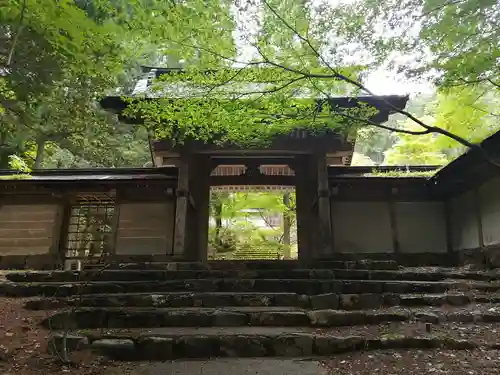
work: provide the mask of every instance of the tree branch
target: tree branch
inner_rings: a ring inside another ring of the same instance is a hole
[[[248,67],[248,64],[247,64],[241,68],[234,74],[225,81],[217,85],[214,85],[206,94],[206,95],[210,95],[212,91],[219,87],[221,87],[229,83],[235,79],[239,74],[241,74],[246,67]]]
[[[308,78],[304,76],[301,76],[290,80],[286,83],[280,86],[277,86],[268,90],[256,91],[237,93],[238,94],[238,98],[255,94],[260,94],[264,95],[278,92],[295,83],[301,80],[306,79]],[[228,92],[229,95],[232,92]]]
[[[429,10],[429,11],[422,13],[422,15],[418,18],[422,18],[427,16],[448,6],[460,4],[461,3],[465,1],[463,0],[456,0],[454,1],[446,2]]]
[[[23,4],[21,9],[19,21],[18,26],[9,51],[6,63],[6,67],[8,67],[11,65],[15,49],[21,33],[24,27],[24,24],[23,24],[25,12],[27,8],[27,0],[23,0]]]
[[[491,84],[497,88],[498,89],[500,89],[500,84],[494,81],[490,78],[485,79]]]
[[[366,87],[364,84],[341,73],[330,64],[319,52],[312,44],[310,40],[302,35],[289,23],[269,4],[267,0],[262,0],[267,8],[291,31],[302,41],[309,47],[314,54],[326,67],[333,74],[326,74],[312,73],[280,64],[273,61],[265,55],[260,47],[255,46],[264,61],[242,62],[204,47],[190,45],[179,41],[171,41],[181,45],[192,48],[196,48],[209,53],[222,59],[237,64],[243,64],[257,66],[270,65],[288,72],[296,74],[306,78],[327,79],[338,79],[350,84],[360,90],[371,96],[376,97],[375,93]],[[479,148],[489,162],[499,167],[500,165],[486,156],[485,152],[480,145],[472,143],[461,137],[444,129],[429,125],[424,122],[405,110],[397,107],[386,99],[380,96],[380,100],[390,109],[395,113],[401,114],[420,126],[425,130],[416,131],[394,128],[377,123],[370,120],[346,114],[347,113],[337,112],[339,115],[374,126],[391,131],[415,135],[420,135],[432,133],[440,134],[450,138],[467,147],[472,148]],[[442,7],[459,3],[463,0],[456,0],[442,5]],[[497,82],[489,82],[495,86],[498,87]],[[433,11],[439,10],[435,8]]]
[[[432,131],[428,129],[420,130],[414,130],[400,129],[388,126],[372,121],[368,119],[350,115],[345,113],[346,112],[335,111],[335,114],[357,121],[362,122],[366,124],[393,132],[406,134],[413,135],[423,135],[432,133]]]
[[[152,167],[156,167],[156,163],[154,155],[153,145],[153,141],[151,133],[148,129],[147,131],[148,147],[150,155],[150,159],[152,164]]]
[[[353,85],[363,91],[372,96],[376,96],[373,92],[361,83],[346,76],[340,73],[328,63],[308,39],[304,37],[280,15],[278,13],[266,0],[262,0],[264,3],[279,20],[300,39],[304,41],[309,46],[312,51],[325,65],[334,74],[328,77],[328,75],[321,77],[323,75],[309,74],[289,68],[281,66],[273,63],[274,66],[280,67],[286,70],[293,71],[299,74],[305,74],[312,78],[337,78]],[[428,131],[423,134],[432,133],[438,133],[446,136],[470,148],[481,147],[470,142],[463,138],[444,129],[428,125],[404,109],[400,109],[388,101],[382,98],[382,101],[389,107],[396,112],[402,114]]]

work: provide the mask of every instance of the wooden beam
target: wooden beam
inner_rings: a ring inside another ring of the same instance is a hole
[[[63,268],[65,265],[66,251],[69,233],[68,235],[70,221],[71,217],[71,204],[69,196],[64,196],[62,200],[62,209],[61,213],[60,222],[58,222],[59,228],[59,232],[57,240],[57,247],[55,250],[58,254]]]
[[[175,212],[174,241],[174,255],[184,255],[186,248],[186,235],[189,199],[189,162],[184,158],[182,158],[179,163],[179,167],[178,184],[176,192],[177,194]]]
[[[477,223],[478,239],[480,248],[484,248],[485,246],[484,241],[483,222],[482,218],[481,201],[481,196],[480,192],[478,188],[474,189],[474,200],[475,212]]]
[[[298,255],[299,261],[308,261],[311,257],[314,246],[312,242],[312,233],[315,229],[314,217],[312,215],[311,207],[315,193],[314,188],[314,179],[311,179],[310,156],[297,157],[295,166],[296,178],[296,219],[297,225]]]
[[[211,157],[211,160],[214,166],[223,165],[244,165],[249,162],[256,161],[260,165],[287,165],[293,162],[293,156],[284,157],[270,156],[264,156],[257,155],[245,157],[237,156],[233,157],[229,156]]]
[[[210,185],[213,186],[240,185],[270,185],[287,186],[291,186],[295,185],[296,177],[298,176],[280,176],[266,175],[248,176],[245,175],[241,176],[210,176]]]
[[[110,252],[108,255],[116,255],[116,247],[118,236],[118,232],[120,220],[120,214],[122,201],[121,196],[118,191],[117,194],[115,198],[114,209],[114,214],[112,219],[111,230]]]
[[[453,233],[452,229],[451,210],[451,200],[448,198],[444,200],[443,205],[443,211],[445,222],[446,243],[447,251],[450,254],[454,252],[453,243]]]
[[[192,190],[195,194],[194,201],[195,199],[196,208],[194,218],[195,222],[193,226],[196,228],[196,233],[192,234],[196,236],[196,243],[193,252],[193,259],[199,261],[205,261],[208,257],[208,244],[209,222],[210,211],[209,207],[210,203],[210,182],[209,177],[211,170],[210,161],[208,157],[204,155],[197,156],[195,161],[197,168],[197,172],[191,179]]]
[[[318,209],[319,239],[318,245],[321,246],[317,249],[318,253],[313,256],[322,258],[331,256],[333,252],[332,233],[331,211],[330,202],[330,194],[328,178],[328,168],[325,154],[320,154],[315,156],[317,184]]]
[[[399,242],[398,229],[398,225],[396,211],[396,201],[391,197],[388,203],[389,216],[390,220],[391,232],[392,240],[393,252],[397,254],[400,253],[401,247]]]

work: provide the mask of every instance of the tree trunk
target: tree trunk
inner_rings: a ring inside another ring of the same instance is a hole
[[[35,159],[34,168],[32,169],[38,170],[36,169],[41,169],[41,165],[43,161],[44,151],[46,143],[45,140],[38,140],[37,143],[36,157]]]
[[[221,245],[222,243],[220,236],[220,234],[222,230],[222,203],[217,196],[214,200],[213,207],[215,223],[215,242],[217,245]]]
[[[150,156],[152,167],[156,167],[156,163],[155,158],[153,147],[153,141],[152,136],[150,131],[148,129],[148,144]]]
[[[291,256],[291,246],[290,248],[291,242],[291,220],[289,212],[290,206],[290,193],[286,192],[283,196],[283,203],[286,208],[283,214],[283,243],[285,247],[285,251],[284,258],[289,260]]]

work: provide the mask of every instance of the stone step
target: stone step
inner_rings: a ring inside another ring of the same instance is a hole
[[[370,309],[394,306],[440,306],[444,305],[463,306],[472,302],[489,303],[500,303],[500,295],[476,295],[461,293],[424,294],[398,294],[394,293],[372,294],[341,294],[331,293],[315,295],[305,295],[294,293],[254,293],[220,292],[197,293],[183,292],[173,292],[171,293],[146,293],[81,295],[68,298],[44,298],[27,301],[25,308],[32,310],[53,310],[69,306],[90,307],[216,307],[243,306],[288,306],[319,309],[342,309],[347,310]]]
[[[413,335],[409,334],[375,335],[368,336],[347,334],[339,335],[333,333],[313,331],[309,328],[263,327],[233,327],[224,329],[211,327],[193,329],[171,328],[167,330],[155,330],[151,332],[112,334],[103,334],[98,332],[72,333],[65,335],[68,350],[90,349],[116,360],[156,360],[161,361],[182,358],[233,357],[295,357],[328,356],[336,354],[364,350],[399,349],[434,349],[467,350],[499,347],[496,342],[484,343],[458,337],[427,334]],[[64,334],[57,332],[52,336],[51,347],[61,350]]]
[[[340,269],[291,269],[284,269],[231,270],[233,269],[215,270],[136,270],[131,269],[73,272],[65,271],[9,273],[5,276],[7,280],[14,282],[72,282],[89,280],[96,281],[150,281],[154,280],[161,281],[189,279],[229,278],[252,279],[338,279],[361,280],[402,280],[425,281],[439,281],[449,279],[466,279],[480,281],[487,281],[500,280],[500,273],[492,271],[488,272],[480,271],[475,272],[450,269],[422,270],[372,270],[350,269],[346,270]]]
[[[287,260],[267,260],[245,261],[233,261],[231,260],[199,262],[148,262],[112,263],[108,265],[107,269],[152,270],[226,270],[256,270],[279,269],[300,269],[307,268],[330,269],[367,269],[390,270],[396,270],[400,267],[397,262],[393,260],[370,260],[372,259],[344,260],[325,260],[309,261]]]
[[[482,292],[495,292],[500,290],[500,283],[486,282],[452,281],[439,281],[435,282],[411,281],[363,280],[330,280],[308,279],[187,279],[183,280],[163,281],[105,282],[43,283],[18,283],[8,282],[0,283],[0,295],[23,297],[42,295],[49,297],[61,297],[79,294],[166,292],[184,291],[201,292],[289,292],[310,295],[328,293],[349,294],[372,293],[444,293],[451,290],[468,291],[474,290]]]
[[[449,322],[500,322],[500,309],[494,306],[486,304],[470,306],[466,309],[462,308],[390,308],[374,310],[354,310],[350,311],[330,309],[320,310],[308,310],[295,307],[236,307],[212,308],[82,308],[71,311],[59,312],[45,319],[42,324],[47,328],[54,329],[63,329],[67,327],[74,329],[94,328],[140,328],[173,327],[249,326],[311,326],[322,327],[368,325],[418,320],[430,323]]]

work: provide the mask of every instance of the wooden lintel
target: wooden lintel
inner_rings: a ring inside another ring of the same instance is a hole
[[[243,175],[241,176],[210,176],[210,185],[213,186],[236,185],[268,185],[289,186],[293,186],[296,180],[294,176],[279,176],[265,175],[251,176]]]
[[[261,165],[288,165],[293,163],[294,161],[293,157],[275,157],[260,156],[256,157],[214,157],[210,158],[211,163],[215,166],[222,165],[246,165],[250,163]]]

